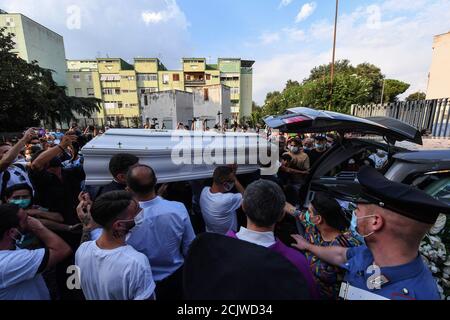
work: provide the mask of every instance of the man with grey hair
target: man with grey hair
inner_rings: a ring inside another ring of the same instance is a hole
[[[249,185],[245,191],[243,197],[242,208],[247,217],[247,227],[241,227],[239,232],[229,231],[227,235],[234,238],[253,243],[257,245],[265,247],[280,254],[293,264],[305,278],[311,297],[318,298],[318,290],[307,261],[303,254],[287,246],[274,236],[274,230],[277,222],[282,220],[284,216],[284,210],[286,199],[282,190],[276,183],[266,180],[258,180]]]

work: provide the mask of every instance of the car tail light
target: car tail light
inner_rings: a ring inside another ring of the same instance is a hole
[[[284,123],[287,124],[297,123],[307,121],[308,121],[312,120],[308,117],[304,116],[293,116],[295,117],[291,117],[284,119],[283,120]]]

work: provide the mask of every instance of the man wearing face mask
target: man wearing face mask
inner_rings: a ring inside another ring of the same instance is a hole
[[[213,232],[222,234],[226,234],[229,230],[237,231],[238,225],[236,210],[241,206],[244,189],[237,179],[235,172],[231,166],[220,166],[215,169],[213,176],[213,183],[211,187],[205,187],[202,192],[200,198],[200,205],[207,232]],[[229,193],[235,186],[239,193]]]
[[[36,195],[35,199],[36,203],[54,212],[58,212],[62,214],[64,218],[64,223],[71,225],[79,223],[76,213],[76,207],[78,203],[78,196],[81,190],[81,183],[85,177],[83,168],[79,167],[68,169],[63,169],[60,158],[65,152],[68,146],[77,140],[76,135],[65,135],[60,144],[45,151],[35,154],[32,159],[31,166],[30,177],[35,187]],[[78,238],[75,243],[78,244]]]
[[[314,149],[312,149],[309,153],[310,165],[313,166],[318,160],[327,150],[326,145],[327,141],[326,137],[318,135],[314,137],[315,142]]]
[[[125,242],[130,230],[135,226],[135,218],[142,210],[129,193],[124,191],[112,191],[102,195],[95,200],[91,208],[82,201],[76,210],[86,209],[94,221],[104,228],[101,235],[96,241],[84,242],[78,249],[75,256],[75,262],[79,269],[81,287],[87,300],[141,300],[154,299],[155,284],[149,261],[145,255],[137,251]]]
[[[440,213],[450,214],[450,206],[411,186],[391,181],[371,167],[363,167],[358,174],[358,179],[361,186],[361,192],[357,197],[353,197],[356,218],[357,231],[365,241],[365,245],[349,249],[341,247],[322,247],[313,245],[298,235],[293,235],[297,243],[293,245],[301,250],[308,250],[326,262],[343,268],[347,271],[339,295],[342,299],[355,300],[384,300],[388,299],[403,300],[436,300],[440,298],[436,283],[419,253],[420,242],[435,222]]]
[[[4,204],[0,206],[0,300],[50,300],[49,292],[42,276],[43,272],[53,267],[71,254],[72,252],[69,246],[59,237],[51,231],[44,227],[37,219],[27,216],[25,212],[17,206],[12,204]],[[42,241],[45,247],[35,250],[17,249],[15,244],[21,241],[22,234],[26,232],[31,232]]]

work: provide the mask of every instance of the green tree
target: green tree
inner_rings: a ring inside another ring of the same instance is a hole
[[[405,100],[407,101],[411,101],[424,100],[426,99],[426,94],[423,92],[420,91],[413,93],[408,96]]]
[[[398,80],[392,79],[386,79],[385,81],[385,85],[383,98],[383,102],[393,102],[398,101],[398,95],[399,95],[405,92],[410,86],[410,85],[404,82]]]
[[[21,130],[25,127],[39,125],[40,121],[44,121],[51,124],[67,122],[75,118],[75,114],[79,114],[83,116],[89,116],[94,112],[100,110],[100,100],[93,98],[84,98],[70,97],[66,95],[64,87],[57,86],[52,77],[52,70],[41,68],[36,61],[28,63],[11,52],[15,45],[12,39],[13,35],[5,32],[6,28],[0,28],[0,131],[17,131]]]

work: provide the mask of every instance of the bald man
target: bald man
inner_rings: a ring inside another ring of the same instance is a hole
[[[293,246],[301,250],[307,250],[333,265],[340,266],[347,271],[340,293],[341,298],[351,300],[438,300],[440,297],[435,280],[419,254],[419,247],[422,239],[435,222],[440,213],[450,214],[450,206],[437,200],[423,192],[410,186],[390,181],[372,167],[363,167],[358,174],[358,179],[362,187],[362,191],[358,198],[354,199],[353,207],[354,211],[352,221],[356,227],[356,231],[365,241],[365,245],[353,248],[335,247],[322,247],[313,245],[298,235],[292,235],[297,242]]]
[[[131,232],[127,242],[131,246],[148,257],[156,284],[156,296],[158,300],[182,299],[182,269],[189,247],[195,236],[187,210],[183,203],[165,200],[156,194],[155,188],[157,181],[156,175],[151,167],[139,164],[129,169],[127,176],[127,188],[139,202],[142,212],[135,218],[136,226]]]

